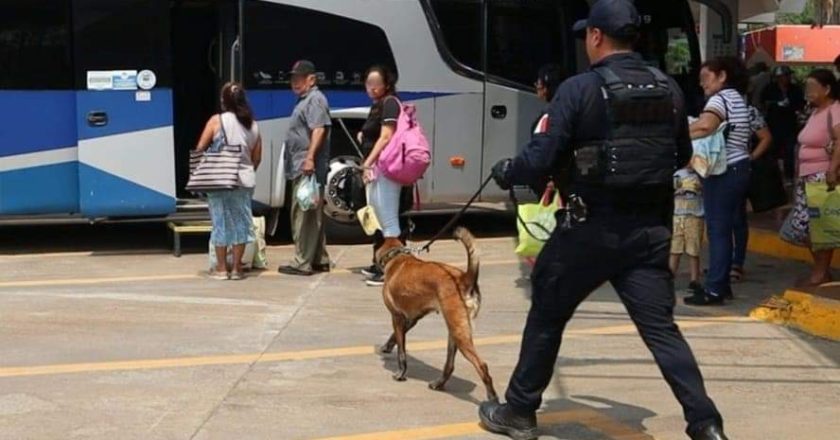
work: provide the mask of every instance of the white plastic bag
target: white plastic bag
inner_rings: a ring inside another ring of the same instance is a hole
[[[304,178],[304,180],[298,188],[296,192],[295,196],[302,210],[306,211],[312,209],[320,205],[320,186],[316,181],[314,175],[311,175]]]
[[[254,217],[252,227],[255,237],[254,241],[246,244],[242,259],[242,266],[244,270],[259,269],[266,269],[268,264],[266,254],[265,227],[265,221],[264,217]],[[209,242],[209,255],[208,259],[209,267],[211,271],[215,269],[217,261],[215,251],[215,247]],[[232,247],[228,247],[227,258],[227,267],[232,267]]]

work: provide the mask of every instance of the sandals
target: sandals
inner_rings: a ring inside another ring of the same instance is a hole
[[[230,273],[223,272],[219,272],[214,270],[208,273],[209,278],[222,281],[222,280],[226,280],[230,279],[231,275]]]
[[[742,281],[744,277],[745,273],[743,267],[733,266],[730,271],[730,282],[733,283],[737,283]]]

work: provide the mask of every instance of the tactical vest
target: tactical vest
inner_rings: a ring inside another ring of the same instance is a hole
[[[673,174],[677,168],[675,109],[672,92],[668,80],[662,72],[653,68],[648,68],[652,76],[652,82],[647,84],[632,84],[621,80],[613,70],[607,67],[598,67],[593,70],[603,78],[602,92],[606,101],[609,130],[608,138],[576,146],[574,153],[573,181],[581,183],[602,186],[613,189],[638,189],[654,186],[671,186],[673,181]]]

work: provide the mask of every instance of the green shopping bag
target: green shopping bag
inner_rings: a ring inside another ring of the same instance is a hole
[[[519,240],[515,253],[522,257],[536,257],[540,252],[543,246],[556,226],[556,222],[555,213],[562,207],[562,202],[558,192],[550,203],[544,204],[545,200],[550,200],[550,194],[537,203],[529,204],[522,204],[517,207],[518,213],[517,225]]]
[[[811,247],[815,250],[840,248],[840,193],[836,190],[829,190],[825,182],[814,182],[806,184],[807,205],[808,209]]]

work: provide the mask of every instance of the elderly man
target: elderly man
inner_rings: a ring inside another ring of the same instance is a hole
[[[329,138],[331,122],[328,102],[325,96],[317,87],[316,70],[313,62],[302,60],[295,63],[291,71],[291,88],[298,97],[298,101],[293,111],[285,141],[285,177],[292,182],[292,194],[296,194],[298,189],[310,175],[314,175],[320,185],[321,197],[323,200],[323,188],[326,182],[329,156]],[[303,209],[296,199],[292,196],[291,207],[291,219],[292,235],[295,245],[295,257],[289,265],[279,267],[278,271],[287,275],[310,276],[317,272],[326,272],[330,270],[330,260],[327,251],[322,208],[320,204],[308,210]]]

